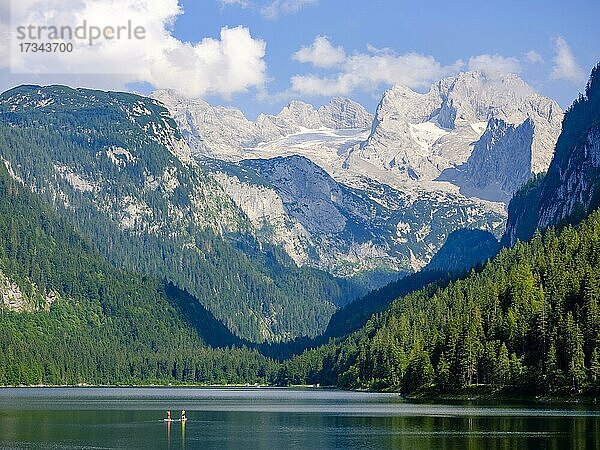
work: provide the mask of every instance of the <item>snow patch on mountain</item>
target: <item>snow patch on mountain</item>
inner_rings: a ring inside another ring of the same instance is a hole
[[[250,157],[261,157],[260,153],[253,155],[253,149],[260,148],[260,144],[271,143],[279,139],[308,130],[338,130],[360,128],[369,128],[373,117],[359,104],[351,100],[337,97],[317,110],[312,105],[299,101],[293,101],[276,115],[260,114],[254,122],[250,121],[238,109],[210,105],[201,99],[185,97],[172,90],[159,90],[152,94],[153,98],[165,105],[171,113],[196,156],[203,156],[229,160],[237,160]]]
[[[466,72],[440,81],[432,85],[428,93],[421,94],[404,87],[393,87],[385,93],[377,109],[371,133],[365,143],[351,150],[360,158],[381,169],[392,171],[399,177],[408,180],[435,180],[444,170],[464,164],[473,152],[476,142],[481,139],[491,119],[498,119],[512,125],[519,125],[529,119],[534,125],[533,139],[530,146],[531,160],[528,166],[529,173],[538,173],[548,168],[560,130],[563,114],[559,106],[553,101],[538,94],[516,75],[489,76],[479,72]],[[510,172],[505,172],[505,177],[511,177]]]

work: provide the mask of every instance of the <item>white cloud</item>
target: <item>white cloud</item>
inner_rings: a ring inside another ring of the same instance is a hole
[[[570,48],[564,38],[559,36],[554,39],[555,53],[553,60],[554,64],[550,76],[551,79],[558,80],[563,80],[575,82],[580,82],[585,81],[586,75],[582,68],[578,65]]]
[[[534,64],[541,63],[545,62],[541,55],[537,52],[533,50],[529,51],[525,53],[525,58],[528,62]]]
[[[513,57],[506,57],[499,55],[482,54],[482,55],[475,56],[470,58],[468,64],[469,70],[474,71],[479,71],[489,75],[497,75],[509,73],[517,74],[521,72],[521,66],[519,60]]]
[[[285,15],[296,13],[306,6],[317,4],[319,0],[273,0],[261,9],[261,13],[265,18],[273,20]]]
[[[368,53],[358,53],[347,57],[341,64],[340,69],[337,73],[327,76],[320,76],[315,74],[297,75],[291,78],[291,93],[319,96],[348,95],[356,90],[369,91],[377,89],[382,84],[391,85],[398,84],[413,88],[420,88],[429,86],[435,80],[457,72],[463,65],[463,61],[458,61],[449,66],[444,66],[431,56],[414,53],[399,55],[388,49],[376,49],[371,47]]]
[[[302,63],[310,63],[317,67],[325,68],[332,67],[341,63],[347,58],[344,50],[342,46],[333,47],[326,36],[317,36],[311,46],[303,47],[293,55],[293,59],[294,59]]]
[[[115,26],[126,24],[129,19],[136,26],[144,26],[146,38],[138,41],[134,39],[106,40],[92,47],[77,41],[73,53],[35,54],[35,66],[31,56],[12,51],[12,72],[38,73],[37,79],[62,77],[64,83],[81,78],[81,74],[88,74],[89,79],[102,80],[112,88],[120,89],[133,82],[147,82],[157,88],[174,88],[188,95],[197,96],[212,94],[227,98],[236,93],[262,87],[265,82],[266,66],[264,60],[266,45],[264,41],[253,38],[246,27],[222,28],[218,38],[205,38],[198,42],[182,42],[172,35],[172,27],[175,20],[183,12],[177,0],[64,0],[58,2],[51,0],[29,0],[25,2],[13,2],[11,33],[19,25],[63,25],[76,26],[86,20],[88,25]],[[1,59],[0,64],[8,64],[8,59]]]
[[[222,7],[235,5],[245,9],[245,8],[249,8],[253,5],[251,1],[249,0],[219,0],[220,3]]]

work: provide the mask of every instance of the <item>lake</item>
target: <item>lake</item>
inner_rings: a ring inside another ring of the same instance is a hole
[[[0,448],[20,449],[39,448],[63,449],[86,448],[190,448],[300,449],[405,448],[412,450],[441,448],[470,449],[567,449],[600,449],[600,409],[576,405],[458,404],[420,404],[403,401],[398,395],[315,389],[229,388],[0,388]],[[182,408],[187,410],[188,423],[165,423],[166,410],[170,408],[177,419]]]

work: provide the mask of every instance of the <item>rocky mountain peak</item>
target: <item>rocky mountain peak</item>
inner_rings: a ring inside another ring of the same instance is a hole
[[[593,210],[600,206],[600,113],[600,64],[593,70],[584,95],[574,102],[565,115],[561,134],[556,144],[556,151],[546,175],[531,180],[516,193],[509,206],[509,219],[505,236],[505,243],[512,245],[518,239],[527,240],[534,234],[535,230],[568,223],[577,223]]]
[[[470,123],[484,121],[494,117],[499,118],[511,123],[518,123],[524,120],[532,108],[530,104],[533,98],[539,100],[540,96],[525,82],[515,74],[500,74],[490,75],[480,72],[466,72],[442,80],[432,87],[431,91],[441,100],[440,115],[444,119],[442,125],[448,128],[453,128],[461,123]],[[550,103],[556,103],[549,99],[544,99]]]
[[[322,126],[335,129],[345,129],[368,128],[371,126],[374,117],[360,104],[350,99],[341,97],[334,97],[329,102],[318,109],[320,119]]]
[[[428,120],[435,105],[430,95],[418,93],[404,86],[396,85],[385,91],[377,108],[374,120],[378,123],[385,120],[392,121],[402,120],[411,123],[423,122]]]
[[[312,105],[298,100],[293,100],[281,110],[277,117],[290,124],[292,124],[306,128],[313,129],[322,126],[318,113]]]
[[[526,153],[531,155],[528,172],[537,173],[547,169],[551,159],[555,142],[560,132],[562,112],[557,102],[538,94],[515,74],[491,75],[480,72],[464,72],[433,84],[427,93],[417,93],[406,87],[396,86],[386,91],[378,107],[370,136],[355,155],[381,169],[395,173],[402,179],[435,180],[444,170],[457,167],[465,163],[488,126],[497,126],[498,122],[490,122],[490,119],[501,119],[503,123],[517,126],[529,119],[533,125],[533,139]],[[508,173],[501,177],[511,177]],[[490,147],[483,144],[480,148]]]

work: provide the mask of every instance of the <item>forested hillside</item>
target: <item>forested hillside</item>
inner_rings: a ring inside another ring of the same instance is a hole
[[[228,345],[236,341],[235,337],[194,299],[172,286],[163,284],[148,277],[116,270],[94,251],[91,244],[18,182],[9,176],[4,165],[0,165],[0,275],[5,283],[0,300],[4,305],[0,310],[0,384],[66,384],[89,383],[102,384],[168,382],[233,383],[267,381],[276,368],[275,364],[253,351],[242,349],[214,349],[206,346],[220,341]],[[21,305],[7,305],[7,285]],[[194,315],[186,314],[191,306]]]
[[[504,241],[515,246],[503,250],[480,270],[474,270],[466,277],[441,286],[431,285],[396,300],[389,310],[372,317],[365,326],[344,340],[332,341],[328,345],[305,353],[287,362],[280,375],[280,383],[314,382],[357,388],[397,389],[407,393],[422,391],[433,393],[463,392],[468,389],[509,394],[579,394],[600,391],[600,211],[596,210],[600,191],[600,133],[600,65],[594,69],[585,92],[567,112],[555,155],[547,175],[536,176],[516,193],[509,207],[508,229]]]
[[[519,243],[510,250],[505,249],[479,273],[473,272],[466,278],[439,289],[424,289],[397,300],[388,311],[371,319],[366,326],[345,340],[306,353],[286,363],[279,381],[331,384],[349,388],[395,388],[407,393],[423,390],[441,393],[455,392],[476,385],[512,394],[577,393],[600,389],[600,212],[594,212],[579,228],[567,227],[559,235],[551,228],[543,235],[537,233],[530,243]]]
[[[363,326],[373,314],[379,313],[387,309],[392,302],[399,297],[420,289],[431,283],[435,283],[439,286],[445,286],[452,278],[456,278],[468,272],[472,268],[483,264],[490,258],[494,257],[500,251],[500,245],[493,235],[482,230],[466,229],[460,229],[450,234],[444,244],[432,259],[430,263],[420,271],[392,282],[381,288],[371,291],[366,295],[342,307],[333,314],[324,333],[324,338],[339,337],[347,335]]]
[[[314,335],[324,330],[330,316],[338,306],[366,292],[363,288],[320,271],[308,268],[298,268],[282,249],[259,244],[248,231],[247,219],[211,177],[186,160],[189,152],[168,112],[154,100],[130,94],[58,87],[21,86],[0,95],[0,156],[6,161],[12,174],[78,228],[101,254],[118,266],[168,280],[190,292],[236,335],[256,342],[285,340],[304,335]]]

